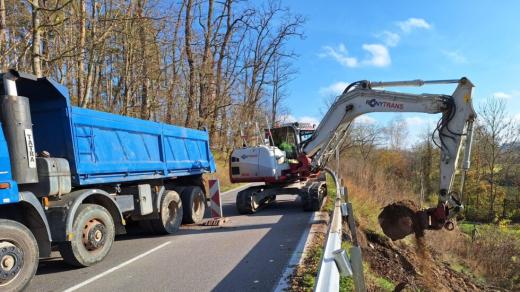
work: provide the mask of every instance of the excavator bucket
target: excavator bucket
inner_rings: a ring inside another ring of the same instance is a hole
[[[422,212],[419,212],[419,208],[412,201],[407,200],[403,201],[399,201],[386,206],[382,210],[378,218],[379,223],[385,235],[394,241],[397,240],[402,239],[411,234],[414,234],[418,237],[422,236],[424,232],[423,224],[421,224],[421,217]]]

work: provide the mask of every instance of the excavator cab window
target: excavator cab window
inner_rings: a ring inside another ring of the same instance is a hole
[[[270,130],[272,135],[272,141],[270,141],[271,145],[275,146],[286,153],[286,158],[290,160],[291,159],[297,159],[297,148],[296,146],[298,142],[297,140],[295,127],[289,126],[282,126],[284,127],[274,128]]]
[[[314,132],[314,130],[301,130],[299,131],[300,137],[300,143],[307,141],[310,137],[311,138]]]

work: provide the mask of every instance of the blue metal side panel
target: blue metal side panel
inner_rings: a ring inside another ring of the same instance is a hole
[[[74,182],[79,185],[96,184],[189,175],[198,174],[206,172],[215,172],[214,164],[209,147],[209,138],[206,132],[127,117],[75,107],[71,107],[72,128],[75,152],[75,172]]]
[[[2,128],[0,123],[0,183],[9,183],[10,188],[4,189],[0,189],[0,205],[19,202],[20,199],[19,196],[17,184],[16,182],[12,180],[11,170],[11,166],[9,156],[8,148]]]
[[[73,186],[81,185],[100,184],[198,174],[215,171],[215,165],[209,146],[209,140],[207,132],[91,110],[71,106],[67,89],[63,86],[49,79],[21,77],[17,81],[18,93],[29,98],[36,148],[37,152],[48,151],[52,157],[66,158],[70,164]],[[0,154],[0,168],[8,168],[10,177],[10,165],[4,163]],[[6,149],[7,163],[9,163]],[[0,172],[0,179],[4,178]]]
[[[200,173],[204,171],[214,171],[214,166],[212,169],[211,164],[213,161],[209,147],[209,138],[207,132],[184,128],[166,125],[163,128],[164,137],[166,164],[169,173]]]
[[[76,171],[80,184],[99,183],[117,180],[130,180],[144,178],[158,178],[164,175],[164,166],[161,156],[161,124],[107,113],[74,107],[72,107],[73,134],[76,141]]]

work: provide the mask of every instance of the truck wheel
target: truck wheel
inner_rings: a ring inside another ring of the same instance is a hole
[[[79,267],[85,267],[93,265],[103,260],[111,249],[115,236],[115,229],[113,219],[109,212],[102,206],[94,204],[83,204],[78,207],[73,224],[73,237],[71,241],[58,244],[60,253],[67,264]]]
[[[20,291],[24,289],[33,277],[37,269],[39,253],[37,243],[33,235],[29,229],[23,225],[15,221],[10,220],[0,219],[0,291]]]
[[[181,200],[177,192],[170,190],[171,191],[166,191],[161,200],[160,209],[159,219],[155,219],[151,220],[152,225],[154,229],[157,233],[164,234],[172,234],[176,232],[179,228],[181,224],[183,216],[183,209]]]
[[[237,211],[241,214],[251,214],[255,213],[258,209],[259,205],[257,203],[254,199],[255,192],[254,189],[246,189],[239,192],[238,193],[236,199],[236,203]]]
[[[190,224],[194,223],[196,224],[201,223],[204,217],[205,210],[206,204],[206,200],[205,195],[201,188],[197,186],[193,186],[185,188],[181,194],[183,210],[183,223]]]

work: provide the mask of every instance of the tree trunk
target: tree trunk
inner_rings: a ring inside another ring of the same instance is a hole
[[[172,74],[170,92],[169,96],[167,98],[167,103],[166,122],[171,124],[173,121],[173,114],[174,108],[173,109],[174,102],[175,97],[176,99],[176,92],[178,84],[179,66],[177,66],[180,60],[177,59],[178,39],[178,35],[182,21],[181,22],[182,13],[184,6],[184,1],[183,1],[177,15],[177,20],[175,25],[173,38],[172,41]]]
[[[144,0],[137,0],[137,14],[139,21],[139,35],[141,60],[142,64],[142,73],[143,81],[141,87],[141,102],[140,117],[143,119],[150,119],[149,104],[149,97],[148,95],[150,87],[150,78],[148,70],[147,41],[145,28],[146,24],[146,20],[143,18]]]
[[[212,63],[213,63],[212,57],[210,49],[211,43],[211,38],[213,34],[212,22],[213,20],[213,0],[208,0],[208,11],[207,16],[206,29],[204,35],[204,50],[202,58],[201,68],[199,71],[199,114],[198,127],[207,126],[206,124],[209,112],[208,108],[209,109],[213,104],[212,98],[207,95],[209,94],[214,94],[210,90],[211,83],[213,82],[213,67]]]
[[[84,98],[85,94],[84,90],[85,86],[84,76],[85,64],[85,50],[86,28],[86,7],[85,0],[79,0],[79,36],[77,46],[78,53],[77,58],[77,101],[79,106],[84,105]]]
[[[7,44],[6,33],[7,29],[6,24],[6,11],[5,0],[0,0],[0,70],[4,72],[8,69],[8,61],[7,59],[8,57],[6,53],[7,49]]]
[[[215,90],[215,100],[212,111],[211,120],[209,127],[211,137],[214,142],[217,134],[216,125],[217,125],[216,120],[220,106],[221,102],[225,104],[223,92],[225,91],[226,84],[223,84],[223,63],[227,56],[226,55],[227,47],[233,32],[234,25],[231,21],[232,17],[232,8],[233,0],[227,0],[225,4],[226,24],[226,31],[221,45],[219,49],[219,56],[216,67],[216,80],[214,88]],[[222,110],[221,129],[224,127],[224,118],[227,115],[225,107]],[[225,138],[222,135],[222,131],[220,131],[221,143],[227,143],[227,133]]]
[[[185,18],[185,46],[186,56],[189,68],[188,69],[189,73],[188,86],[188,93],[187,114],[185,122],[185,127],[193,127],[195,121],[197,121],[195,105],[195,69],[194,58],[193,53],[191,48],[192,30],[192,16],[191,14],[192,10],[193,0],[187,0]]]
[[[41,60],[41,42],[40,19],[40,9],[39,5],[38,0],[32,0],[31,4],[32,12],[32,64],[33,74],[38,77],[42,77]]]

